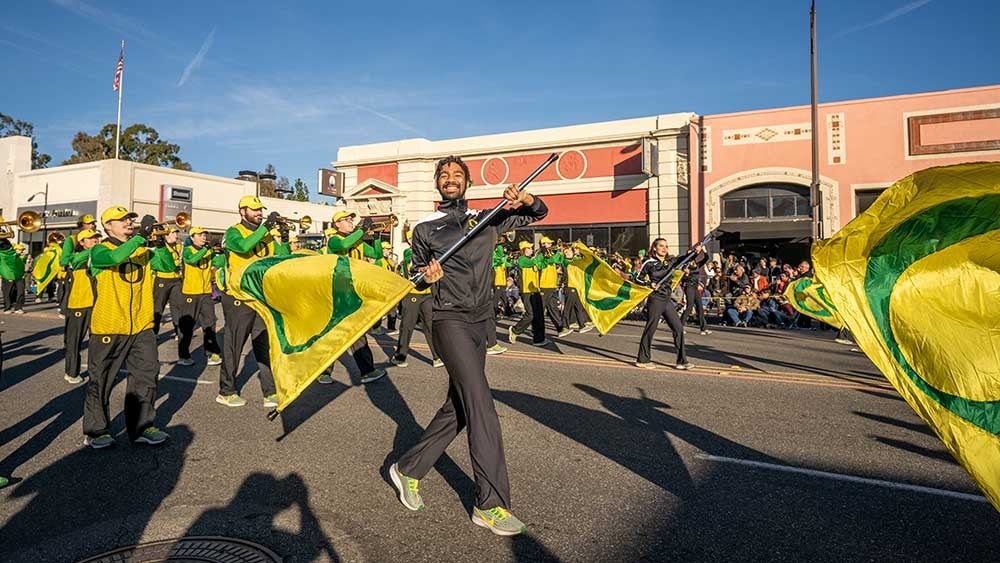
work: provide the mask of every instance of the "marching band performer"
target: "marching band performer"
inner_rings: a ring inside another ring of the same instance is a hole
[[[26,255],[22,252],[24,246],[20,244],[12,244],[8,238],[1,238],[0,243],[0,278],[2,278],[2,288],[5,305],[4,314],[23,314],[23,308],[25,296],[25,284],[24,280],[26,259]]]
[[[563,252],[564,260],[563,264],[564,270],[564,275],[567,276],[567,280],[564,286],[565,295],[564,314],[564,325],[569,328],[575,328],[581,334],[593,330],[594,326],[587,314],[579,297],[577,290],[571,286],[568,282],[568,274],[566,274],[566,268],[571,261],[582,259],[576,252],[572,245],[568,245]]]
[[[388,241],[381,241],[383,258],[376,260],[376,265],[396,274],[397,266],[393,261],[392,243]],[[398,335],[398,330],[396,329],[397,319],[397,312],[400,307],[395,307],[387,313],[387,335],[391,336]]]
[[[179,339],[179,325],[178,321],[183,307],[183,300],[181,296],[181,276],[183,265],[181,256],[182,248],[178,240],[178,231],[172,227],[166,226],[167,233],[161,237],[156,237],[153,242],[154,246],[162,245],[170,253],[176,268],[171,272],[156,272],[156,282],[154,288],[154,334],[158,336],[164,310],[169,302],[175,332]]]
[[[101,235],[92,229],[83,229],[72,237],[77,241],[77,251],[72,253],[67,264],[70,269],[72,280],[69,284],[69,289],[66,306],[64,343],[65,349],[65,380],[71,384],[83,383],[86,379],[80,376],[81,360],[81,348],[83,340],[90,328],[92,312],[95,300],[94,281],[87,266],[92,250],[100,241]]]
[[[547,236],[542,236],[539,241],[540,251],[537,257],[539,274],[539,290],[544,308],[553,324],[559,339],[573,332],[564,323],[564,313],[559,309],[558,286],[558,273],[557,266],[565,266],[566,262],[562,252],[553,249],[553,240]]]
[[[672,332],[677,355],[675,369],[686,370],[694,366],[687,359],[685,351],[684,332],[677,311],[677,304],[672,298],[671,275],[674,269],[671,265],[673,258],[669,256],[668,244],[664,238],[656,238],[651,244],[646,260],[641,267],[637,279],[641,283],[649,284],[654,290],[647,299],[648,318],[641,339],[638,355],[635,365],[647,369],[655,369],[655,365],[651,362],[651,343],[660,318],[663,317],[667,322]],[[699,244],[697,250],[702,261],[705,259],[704,248]]]
[[[59,313],[61,317],[65,317],[66,303],[71,290],[72,278],[70,271],[69,260],[78,247],[77,235],[79,231],[87,229],[97,232],[97,222],[95,217],[90,214],[84,214],[77,222],[77,233],[74,233],[64,239],[62,246],[62,252],[60,256],[60,265],[63,270],[64,280],[59,289]]]
[[[433,367],[443,367],[444,363],[436,354],[433,341],[433,318],[431,296],[431,288],[421,290],[414,287],[402,301],[402,313],[396,351],[390,359],[391,364],[401,367],[408,367],[407,357],[409,350],[409,344],[418,319],[422,326],[425,339],[429,348]],[[412,248],[406,248],[403,254],[403,276],[409,278],[412,272]],[[405,236],[409,242],[411,231],[406,231]]]
[[[164,248],[148,249],[146,245],[156,225],[155,217],[145,215],[138,230],[134,225],[135,214],[121,205],[104,210],[100,219],[108,238],[91,249],[90,268],[96,284],[96,297],[90,326],[89,361],[90,380],[87,385],[83,420],[84,444],[98,450],[113,445],[115,440],[110,433],[109,400],[117,373],[124,362],[128,372],[124,411],[127,432],[133,443],[156,445],[168,440],[168,435],[154,426],[159,365],[155,335],[153,331],[153,271],[173,271],[176,267],[168,250]]]
[[[258,314],[242,301],[242,295],[235,293],[242,273],[253,261],[269,256],[291,254],[287,245],[277,244],[271,232],[281,219],[277,212],[271,212],[265,220],[262,213],[265,208],[257,196],[247,195],[241,198],[238,205],[241,221],[227,229],[224,237],[226,257],[226,272],[220,277],[227,289],[222,296],[223,311],[225,316],[223,362],[220,371],[220,389],[215,401],[229,407],[240,407],[246,405],[246,400],[239,396],[236,386],[236,380],[243,355],[242,351],[247,339],[251,339],[252,350],[257,363],[264,407],[272,408],[278,405],[273,375],[270,368],[269,345],[265,324]]]
[[[521,272],[521,298],[524,309],[524,313],[521,319],[507,331],[510,344],[516,343],[516,338],[526,330],[530,324],[532,330],[532,344],[536,346],[545,346],[551,344],[551,341],[545,338],[545,326],[543,302],[539,293],[538,280],[539,276],[538,267],[538,257],[533,256],[533,244],[528,241],[520,241],[519,248],[521,255],[518,259],[518,266]]]
[[[342,209],[334,214],[333,221],[336,232],[330,236],[328,243],[328,253],[348,256],[357,259],[369,258],[375,260],[383,259],[381,244],[370,245],[361,239],[367,236],[367,232],[372,222],[370,218],[366,218],[362,221],[362,225],[356,229],[354,224],[357,214]],[[386,375],[386,370],[375,367],[373,355],[367,341],[367,335],[362,335],[350,348],[353,357],[361,373],[360,383],[368,383],[373,382]],[[328,384],[334,382],[328,372],[317,379],[321,383]]]
[[[413,266],[423,272],[432,287],[434,343],[448,371],[449,387],[445,401],[416,444],[389,468],[389,474],[402,503],[412,511],[424,508],[419,492],[419,483],[462,429],[466,428],[476,488],[472,522],[499,535],[515,535],[525,531],[525,525],[510,512],[510,492],[500,426],[485,372],[487,322],[492,313],[491,251],[499,233],[543,219],[549,211],[541,200],[513,185],[505,188],[504,199],[521,206],[500,211],[485,228],[455,253],[454,258],[442,265],[435,258],[466,234],[475,213],[468,210],[465,195],[468,185],[468,166],[459,158],[450,155],[437,163],[434,178],[442,200],[437,212],[416,224],[413,234]]]
[[[190,347],[195,326],[199,324],[202,328],[207,366],[222,364],[221,351],[216,338],[215,326],[217,319],[211,293],[211,284],[214,270],[226,266],[221,253],[214,253],[207,245],[207,233],[202,227],[194,227],[189,230],[190,244],[183,247],[183,271],[181,288],[182,306],[178,311],[178,325],[180,334],[178,344],[178,365],[189,366],[195,364],[190,355]]]
[[[507,268],[511,265],[507,259],[504,245],[499,241],[503,238],[498,236],[498,241],[494,249],[492,263],[494,275],[493,286],[492,314],[487,323],[487,355],[498,355],[506,352],[507,348],[499,344],[496,337],[497,315],[497,305],[501,299],[505,299],[506,289]]]

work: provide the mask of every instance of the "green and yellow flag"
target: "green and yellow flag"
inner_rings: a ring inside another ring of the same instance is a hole
[[[32,274],[36,282],[36,295],[41,295],[44,291],[48,284],[54,280],[60,271],[60,264],[61,248],[58,246],[50,245],[35,259],[32,271]]]
[[[587,247],[577,241],[573,246],[581,258],[570,262],[567,266],[567,277],[569,285],[577,291],[588,315],[600,333],[605,334],[620,320],[650,294],[651,290],[623,279],[613,268],[599,258]]]
[[[843,327],[844,323],[838,312],[836,307],[830,300],[823,284],[813,277],[802,277],[790,281],[783,292],[784,296],[795,310],[800,313],[839,329]]]
[[[406,295],[414,285],[400,276],[362,260],[335,255],[291,254],[264,258],[251,263],[243,272],[239,280],[228,280],[232,284],[238,283],[238,288],[230,288],[233,294],[242,299],[260,315],[267,326],[271,361],[279,404],[276,410],[282,411],[318,376]]]
[[[868,209],[829,239],[815,243],[812,253],[816,272],[860,347],[882,371],[904,399],[936,433],[955,458],[963,465],[998,510],[1000,506],[1000,285],[1000,163],[979,163],[933,168],[918,172],[894,184]]]

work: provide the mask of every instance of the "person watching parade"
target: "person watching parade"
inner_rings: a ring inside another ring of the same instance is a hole
[[[68,283],[70,289],[67,297],[64,341],[65,351],[65,372],[64,379],[71,384],[79,384],[85,381],[81,375],[81,349],[83,340],[89,331],[95,298],[95,293],[91,273],[86,266],[90,259],[92,250],[100,241],[101,235],[92,229],[83,229],[72,236],[77,242],[76,251],[71,254],[68,264],[72,281]]]
[[[525,524],[511,513],[510,489],[499,421],[485,372],[487,322],[492,314],[492,251],[498,234],[543,219],[549,210],[541,200],[513,185],[506,188],[502,197],[508,202],[521,205],[501,211],[467,243],[455,252],[453,259],[442,264],[435,260],[467,233],[476,214],[468,209],[465,197],[469,175],[468,167],[459,157],[449,156],[437,162],[434,178],[442,201],[437,211],[413,226],[413,266],[424,273],[426,281],[432,285],[433,340],[449,374],[449,386],[444,404],[427,426],[421,438],[389,468],[389,473],[401,502],[410,510],[422,510],[423,502],[419,494],[419,480],[424,478],[460,431],[466,428],[476,488],[476,497],[472,512],[472,522],[505,537],[525,532]]]
[[[206,364],[210,366],[222,364],[221,350],[217,341],[215,326],[217,321],[211,287],[214,270],[226,266],[221,253],[215,253],[207,245],[207,232],[202,227],[192,227],[189,232],[190,244],[183,247],[183,272],[181,288],[182,308],[176,313],[179,318],[178,325],[180,333],[178,343],[178,365],[189,366],[195,364],[190,354],[190,347],[195,326],[201,326],[204,339],[203,345],[206,356]]]
[[[327,247],[328,253],[360,259],[382,260],[382,245],[372,241],[368,232],[372,223],[370,218],[363,219],[361,226],[355,228],[356,213],[344,210],[336,212],[333,217],[335,232],[329,238]],[[361,373],[360,383],[368,383],[376,381],[386,375],[385,369],[375,367],[373,355],[367,341],[367,333],[352,344],[349,349]],[[327,372],[318,378],[319,383],[328,384],[333,382],[332,376]],[[363,241],[367,237],[373,244]]]
[[[244,270],[255,261],[269,256],[291,254],[288,245],[277,243],[271,231],[280,223],[280,214],[272,211],[265,220],[263,213],[265,208],[257,196],[248,195],[241,198],[237,206],[242,221],[228,228],[224,236],[226,259],[224,282],[226,289],[222,296],[223,311],[225,318],[222,360],[219,393],[215,401],[229,407],[242,407],[247,401],[240,396],[236,387],[236,380],[243,355],[242,351],[247,339],[251,338],[252,350],[257,363],[264,407],[272,408],[278,405],[273,375],[270,368],[270,348],[265,324],[259,315],[245,303],[246,297],[238,288]]]
[[[108,238],[91,248],[89,265],[96,287],[96,296],[90,325],[89,362],[90,379],[87,385],[83,420],[84,444],[98,450],[115,444],[115,440],[110,433],[109,400],[118,373],[124,361],[128,374],[124,412],[127,433],[132,443],[157,445],[167,440],[169,436],[154,425],[159,367],[156,339],[153,329],[153,271],[169,272],[176,270],[170,251],[163,247],[152,250],[146,246],[154,231],[156,220],[151,214],[144,216],[138,229],[133,225],[137,214],[122,206],[113,206],[102,212],[101,222]]]

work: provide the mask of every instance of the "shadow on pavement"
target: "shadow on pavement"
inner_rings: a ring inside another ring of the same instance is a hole
[[[352,387],[334,379],[331,384],[319,384],[315,382],[305,389],[295,401],[287,408],[281,412],[280,417],[284,434],[275,439],[280,442],[321,409],[338,398],[342,394],[352,388]]]
[[[0,461],[0,475],[9,476],[20,466],[44,450],[63,432],[82,419],[85,393],[85,385],[77,385],[52,399],[34,413],[0,432],[0,446],[7,444],[47,421],[47,424],[24,443]]]

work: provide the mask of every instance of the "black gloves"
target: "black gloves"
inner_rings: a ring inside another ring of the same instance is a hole
[[[0,250],[9,250],[13,247],[9,239],[5,238],[0,238]]]
[[[145,215],[142,219],[139,229],[134,233],[148,240],[152,235],[156,222],[156,218],[150,215]]]
[[[371,218],[369,217],[364,217],[361,222],[360,228],[366,232],[371,229],[373,222]]]
[[[274,228],[280,221],[280,214],[276,211],[270,213],[265,220],[263,224],[269,230]]]

